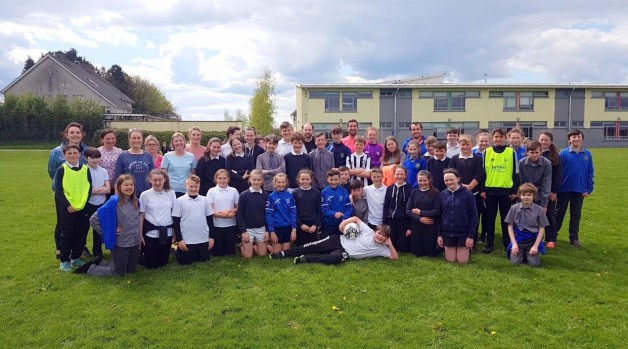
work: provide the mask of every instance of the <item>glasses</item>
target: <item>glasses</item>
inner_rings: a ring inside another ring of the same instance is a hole
[[[145,145],[148,147],[156,147],[159,145],[154,143],[153,143],[149,143]]]
[[[136,132],[142,133],[142,130],[138,128],[130,128],[128,132],[130,134]]]

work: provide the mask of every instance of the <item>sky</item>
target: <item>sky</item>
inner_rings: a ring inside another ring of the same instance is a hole
[[[98,1],[42,1],[0,2],[0,89],[19,76],[28,54],[36,60],[43,52],[76,49],[79,55],[99,66],[109,67],[117,63],[129,74],[139,75],[157,85],[174,105],[183,120],[221,120],[225,109],[232,114],[239,108],[247,114],[249,98],[264,67],[269,67],[276,81],[277,122],[288,120],[296,105],[295,88],[300,83],[372,82],[444,74],[446,81],[461,83],[484,82],[485,74],[489,83],[628,83],[628,0],[571,1],[505,0],[492,1],[352,0],[285,1],[275,0],[258,1],[120,0]]]

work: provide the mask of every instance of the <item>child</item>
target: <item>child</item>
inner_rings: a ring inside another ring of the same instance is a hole
[[[336,127],[331,130],[332,135],[333,143],[327,147],[327,150],[333,153],[334,157],[335,168],[339,168],[346,165],[346,159],[351,155],[351,151],[342,141],[343,132],[341,127]]]
[[[85,208],[85,214],[88,219],[95,213],[97,209],[105,203],[107,194],[110,194],[111,189],[108,172],[100,166],[101,160],[101,154],[99,150],[89,146],[85,151],[84,154],[87,160],[90,174],[92,181],[92,187],[91,194]],[[92,254],[97,259],[102,257],[102,242],[100,234],[93,232],[93,239]],[[86,239],[89,228],[89,225],[85,224],[86,231],[82,234]],[[82,245],[86,246],[86,241],[84,240]]]
[[[434,156],[434,147],[438,141],[437,137],[432,136],[428,136],[425,142],[426,147],[426,151],[423,155],[423,156],[426,161],[427,162],[430,158]]]
[[[326,149],[327,143],[326,133],[320,132],[315,135],[316,149],[312,150],[308,155],[310,158],[312,163],[313,179],[312,185],[320,191],[327,186],[326,175],[329,170],[335,167],[334,156],[331,152]]]
[[[517,128],[513,128],[507,135],[509,145],[514,151],[516,155],[518,161],[525,157],[526,157],[526,148],[522,145],[523,141],[523,134],[521,130]]]
[[[556,203],[559,189],[562,182],[562,165],[561,165],[559,152],[557,148],[553,143],[553,135],[551,131],[545,130],[540,133],[539,138],[542,148],[542,156],[550,161],[552,169],[552,177],[551,192],[548,199],[548,203],[546,215],[550,224],[549,225],[546,230],[546,247],[554,250],[557,236],[556,225]]]
[[[354,139],[355,149],[355,153],[351,154],[346,160],[346,166],[349,170],[349,174],[351,175],[351,181],[355,180],[359,180],[363,181],[364,185],[368,185],[368,179],[370,178],[371,160],[369,156],[364,152],[365,140],[363,136],[358,135]]]
[[[460,149],[458,141],[458,137],[460,133],[459,129],[455,128],[451,128],[447,129],[447,136],[446,155],[449,159],[460,152]]]
[[[142,237],[142,241],[144,257],[144,265],[148,268],[159,268],[167,265],[172,244],[173,228],[172,212],[176,202],[176,196],[174,192],[170,187],[169,179],[166,172],[162,169],[155,169],[150,172],[148,179],[151,184],[152,188],[143,192],[140,196],[139,202],[140,212],[140,232]]]
[[[243,258],[248,259],[252,258],[254,243],[256,247],[256,251],[259,256],[264,256],[267,252],[267,243],[269,239],[269,235],[266,230],[265,209],[268,194],[262,190],[263,176],[261,170],[256,169],[252,171],[249,178],[250,188],[241,193],[238,201],[237,218],[238,230],[241,234],[241,251]]]
[[[296,214],[296,205],[293,195],[287,189],[289,185],[287,175],[282,173],[275,174],[274,181],[275,190],[268,197],[266,202],[265,215],[267,231],[269,233],[273,252],[277,252],[289,249],[291,241],[296,241],[296,229],[297,225]],[[294,148],[295,144],[293,141],[293,150],[298,148]],[[301,147],[303,146],[301,141]]]
[[[541,156],[541,144],[537,141],[533,141],[528,144],[526,151],[527,156],[519,160],[519,177],[520,183],[530,183],[536,187],[539,194],[535,196],[534,202],[539,205],[547,211],[552,182],[552,170],[551,161]]]
[[[212,231],[212,236],[214,240],[214,246],[210,253],[214,256],[235,255],[235,251],[236,237],[238,233],[236,217],[239,194],[235,188],[228,186],[230,179],[229,171],[221,169],[215,173],[214,181],[218,184],[207,192],[207,198],[214,214],[213,219],[214,228]]]
[[[507,254],[513,264],[522,264],[526,263],[532,267],[540,267],[540,254],[545,254],[545,250],[542,242],[546,226],[550,225],[549,224],[543,208],[534,202],[534,198],[538,191],[536,187],[530,183],[523,183],[518,190],[518,195],[521,202],[513,205],[510,209],[505,220],[508,224],[508,231],[511,241],[507,249]]]
[[[447,168],[444,172],[444,179],[447,189],[442,191],[439,196],[441,219],[441,224],[437,226],[437,242],[440,247],[444,247],[446,260],[451,263],[457,262],[463,264],[469,263],[469,251],[473,246],[478,220],[477,210],[474,197],[472,193],[460,184],[460,177],[456,170]]]
[[[486,148],[487,148],[491,145],[490,134],[487,129],[480,129],[476,134],[476,138],[477,142],[476,146],[472,148],[472,152],[475,154],[476,153],[483,155],[484,152]]]
[[[384,185],[389,186],[395,182],[395,178],[394,173],[396,166],[404,163],[406,159],[406,154],[400,150],[397,140],[392,136],[386,137],[384,153],[381,160],[381,166],[383,174],[383,181]]]
[[[304,150],[303,146],[304,138],[302,132],[295,132],[291,139],[292,151],[289,153],[284,155],[285,168],[288,182],[290,188],[297,188],[298,186],[297,176],[300,170],[305,169],[312,169],[312,164],[311,159]]]
[[[248,179],[251,172],[255,167],[252,156],[244,153],[242,140],[238,138],[234,138],[229,141],[232,151],[230,155],[226,157],[225,164],[225,168],[230,174],[230,185],[236,189],[241,193],[248,188]]]
[[[141,235],[140,214],[134,176],[125,174],[119,176],[116,182],[115,189],[116,195],[112,197],[89,219],[93,229],[102,234],[106,247],[111,250],[112,266],[98,260],[87,263],[75,271],[79,273],[86,273],[92,276],[108,276],[113,275],[122,276],[136,271],[140,251]],[[108,236],[115,236],[115,246],[108,246]]]
[[[342,166],[338,168],[339,172],[340,183],[341,187],[345,189],[349,194],[350,190],[350,172],[349,168],[345,166]]]
[[[409,184],[413,187],[417,187],[417,175],[419,171],[427,168],[427,163],[425,159],[419,155],[420,148],[418,142],[414,141],[410,141],[408,145],[407,149],[409,156],[403,164],[407,171],[407,180]]]
[[[292,193],[294,197],[297,210],[297,232],[296,245],[300,246],[317,240],[317,235],[321,222],[321,194],[319,190],[312,187],[312,181],[314,176],[310,170],[305,169],[300,171],[298,175],[299,184],[299,188],[295,189]]]
[[[366,200],[363,195],[363,189],[364,185],[362,181],[357,180],[350,183],[350,200],[352,204],[353,210],[351,215],[357,217],[363,221],[368,221],[368,205]]]
[[[364,148],[364,152],[368,155],[371,160],[371,167],[381,167],[381,160],[384,153],[384,148],[382,144],[378,143],[378,135],[376,127],[369,127],[367,130],[367,142]]]
[[[386,193],[386,186],[384,186],[382,182],[383,178],[382,169],[376,168],[371,171],[371,179],[374,183],[364,188],[364,195],[368,204],[368,224],[372,229],[383,222],[384,218],[384,205]]]
[[[258,156],[264,153],[264,149],[258,145],[257,146],[256,140],[257,136],[255,127],[245,127],[244,138],[245,142],[243,147],[244,153],[250,155],[253,159],[253,163],[256,164]]]
[[[446,188],[443,178],[443,171],[447,168],[449,168],[450,159],[447,155],[447,149],[446,145],[442,142],[437,142],[434,146],[434,156],[429,159],[427,163],[427,169],[432,175],[433,181],[433,185],[437,190],[441,191]],[[458,151],[461,149],[458,143]]]
[[[276,153],[283,157],[285,155],[289,153],[293,150],[292,148],[291,141],[293,133],[293,126],[289,122],[285,121],[280,124],[281,139],[277,142]]]
[[[206,197],[199,194],[200,186],[200,178],[195,175],[191,175],[185,180],[186,193],[177,199],[173,209],[172,214],[174,233],[176,234],[177,246],[176,257],[179,264],[189,264],[195,262],[204,262],[210,260],[210,251],[214,244],[214,240],[210,234],[210,229],[213,229],[213,210]]]
[[[186,141],[184,135],[179,132],[175,132],[171,138],[171,145],[174,151],[165,154],[160,168],[166,169],[170,180],[170,183],[177,197],[184,195],[186,191],[186,180],[190,174],[194,174],[197,163],[194,154],[185,151]]]
[[[410,241],[411,247],[411,251],[416,257],[426,256],[437,257],[440,253],[437,243],[437,231],[438,221],[440,217],[440,192],[431,185],[432,179],[431,175],[426,169],[419,172],[417,177],[418,187],[411,192],[406,208],[406,214],[412,219],[411,228],[411,237]]]
[[[273,189],[273,178],[275,174],[285,172],[285,162],[284,157],[275,152],[279,138],[274,135],[269,135],[265,137],[266,143],[266,152],[258,156],[256,164],[256,168],[262,172],[263,176],[263,188],[265,192],[270,193]]]
[[[58,219],[60,230],[60,271],[71,272],[73,267],[79,267],[85,264],[80,258],[82,254],[85,240],[83,236],[87,231],[88,218],[85,214],[85,210],[92,188],[92,180],[88,167],[80,164],[81,151],[78,145],[68,144],[63,146],[64,163],[57,168],[54,177],[55,198],[58,209]]]
[[[331,235],[336,235],[340,234],[338,227],[340,225],[341,221],[350,217],[352,211],[352,207],[347,190],[346,190],[339,185],[340,178],[340,174],[338,170],[333,169],[327,172],[327,178],[328,186],[321,192],[321,201],[322,199],[321,210],[323,215],[321,233],[321,239]]]
[[[221,147],[221,140],[216,137],[209,139],[207,147],[203,155],[198,161],[195,173],[201,180],[200,193],[206,193],[217,184],[214,180],[216,172],[220,169],[225,169],[225,158],[221,156],[220,145]]]
[[[410,252],[410,238],[411,234],[410,225],[410,219],[406,213],[407,202],[413,189],[406,181],[407,175],[406,169],[402,166],[398,166],[395,170],[395,183],[386,188],[385,195],[385,199],[383,205],[383,223],[391,227],[391,240],[398,252]]]

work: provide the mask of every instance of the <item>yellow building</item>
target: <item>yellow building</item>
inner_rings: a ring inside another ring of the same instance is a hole
[[[465,133],[474,134],[479,129],[501,127],[509,129],[519,127],[527,137],[537,138],[540,131],[547,129],[553,130],[557,145],[564,145],[570,129],[578,128],[585,132],[586,146],[628,146],[628,85],[592,84],[462,84],[446,83],[432,79],[409,81],[397,81],[381,83],[323,84],[299,84],[296,88],[296,127],[300,128],[304,123],[312,123],[315,130],[328,131],[339,124],[345,127],[348,120],[355,119],[359,121],[360,130],[372,125],[379,128],[381,139],[394,134],[400,141],[409,135],[410,122],[418,121],[422,123],[424,135],[436,135],[440,140],[445,138],[447,128],[453,127],[461,129]]]

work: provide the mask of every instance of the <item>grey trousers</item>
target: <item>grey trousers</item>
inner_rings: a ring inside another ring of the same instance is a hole
[[[536,255],[530,255],[529,252],[535,242],[535,239],[531,239],[522,242],[518,244],[519,249],[519,253],[515,256],[514,254],[510,253],[510,259],[513,264],[523,264],[527,263],[531,267],[540,267],[540,258],[541,254],[539,250]]]
[[[123,276],[127,273],[134,273],[136,269],[139,255],[139,245],[129,247],[122,247],[116,246],[114,250],[111,251],[112,259],[112,265],[104,262],[99,265],[94,264],[89,267],[87,274],[93,276],[109,276],[114,275]]]

